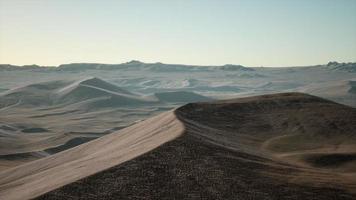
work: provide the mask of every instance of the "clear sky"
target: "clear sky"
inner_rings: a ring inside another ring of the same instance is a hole
[[[213,0],[129,0],[125,1],[111,0],[0,0],[0,63],[5,63],[21,65],[27,64],[54,65],[77,62],[121,63],[135,59],[145,62],[155,62],[208,65],[239,64],[250,66],[289,66],[319,64],[331,61],[356,62],[356,0]]]

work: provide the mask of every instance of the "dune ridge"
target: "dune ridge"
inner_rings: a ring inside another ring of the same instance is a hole
[[[0,197],[3,199],[30,199],[49,191],[69,183],[127,161],[179,136],[184,130],[183,125],[175,118],[174,113],[170,111],[149,119],[137,124],[98,139],[73,148],[54,155],[7,170],[0,173]]]
[[[43,106],[63,106],[78,103],[85,104],[90,102],[92,104],[95,102],[97,106],[105,104],[97,102],[111,100],[112,99],[116,106],[123,106],[141,103],[152,103],[152,100],[143,98],[145,97],[134,94],[119,87],[94,77],[89,77],[77,81],[69,80],[63,80],[32,84],[7,91],[0,96],[1,97],[0,106],[5,107],[17,104],[26,106],[30,105]]]
[[[290,199],[323,199],[327,200],[354,199],[356,195],[356,185],[355,172],[351,169],[355,167],[354,154],[355,119],[356,113],[355,109],[313,96],[299,93],[284,93],[202,103],[192,103],[178,108],[175,112],[178,118],[185,126],[184,134],[143,155],[111,168],[67,185],[40,196],[37,200],[70,198],[77,199],[95,198],[100,199],[135,199],[139,198],[158,199],[170,198],[177,199]],[[283,152],[291,157],[281,157],[279,151],[271,150],[266,142],[284,135],[292,135],[302,136],[301,144],[306,143],[306,145],[296,146],[291,149],[282,146],[286,143],[280,142],[273,144],[282,147]],[[323,152],[323,154],[313,154],[313,152]],[[328,164],[337,160],[335,165]]]

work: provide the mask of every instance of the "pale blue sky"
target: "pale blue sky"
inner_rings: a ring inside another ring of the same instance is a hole
[[[249,66],[289,66],[319,64],[334,60],[342,62],[356,61],[356,0],[210,0],[161,0],[129,0],[125,1],[107,0],[0,0],[0,63],[20,64],[58,65],[62,63],[83,62],[120,63],[134,59],[146,62],[158,62],[209,65],[238,64]]]

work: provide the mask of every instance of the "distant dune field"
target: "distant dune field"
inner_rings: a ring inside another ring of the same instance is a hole
[[[247,67],[239,65],[202,66],[131,61],[119,64],[81,63],[65,64],[55,67],[0,65],[0,199],[26,199],[30,198],[49,199],[163,199],[171,197],[179,199],[355,199],[356,152],[355,147],[356,63],[345,63],[331,62],[321,65],[298,67]]]
[[[72,79],[59,80],[36,83],[8,90],[0,95],[0,171],[9,168],[31,161],[51,155],[94,139],[123,128],[154,115],[171,109],[186,102],[207,101],[212,99],[210,98],[190,92],[174,91],[157,93],[149,95],[141,95],[130,92],[115,85],[93,77],[89,77],[77,80],[70,80]]]

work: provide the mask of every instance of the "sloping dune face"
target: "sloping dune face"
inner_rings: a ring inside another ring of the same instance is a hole
[[[208,103],[194,103],[178,108],[175,113],[178,118],[185,126],[185,134],[145,154],[109,169],[67,185],[38,197],[38,199],[259,199],[336,199],[355,199],[356,188],[354,156],[355,148],[355,109],[341,105],[312,96],[298,93],[287,93],[283,94],[268,95]]]
[[[182,134],[184,129],[182,123],[177,119],[172,111],[170,111],[144,121],[137,124],[98,139],[46,158],[35,161],[4,171],[0,175],[0,199],[30,199],[62,186],[106,169],[117,165],[128,160],[132,159],[157,147],[168,141],[172,140]]]
[[[80,103],[85,104],[92,101],[97,102],[104,101],[108,99],[114,99],[121,106],[138,103],[149,103],[150,101],[114,85],[97,78],[91,77],[77,81],[67,80],[53,81],[33,84],[7,91],[7,92],[1,95],[0,108],[4,108],[12,105],[17,106],[21,105],[24,106],[50,106],[59,105],[63,106],[76,103]]]
[[[338,152],[351,151],[356,141],[356,109],[335,103],[313,96],[300,93],[284,93],[280,94],[268,95],[213,102],[215,103],[203,103],[189,104],[177,110],[189,126],[198,130],[205,127],[211,130],[201,136],[212,141],[233,148],[242,149],[246,146],[251,151],[257,154],[265,155],[304,152],[310,151],[312,152],[330,150],[330,152]],[[223,131],[223,134],[214,134],[218,131]]]
[[[132,93],[117,86],[94,77],[87,78],[56,80],[36,83],[11,89],[5,92],[0,94],[0,171],[31,161],[38,159],[83,143],[131,125],[140,120],[148,118],[164,111],[171,110],[174,106],[167,103],[161,103],[156,99]]]
[[[222,146],[247,152],[256,155],[287,163],[298,166],[342,173],[348,176],[352,174],[356,176],[356,109],[328,101],[317,97],[299,93],[283,93],[285,94],[268,95],[209,103],[190,104],[178,110],[189,129],[203,139]]]

